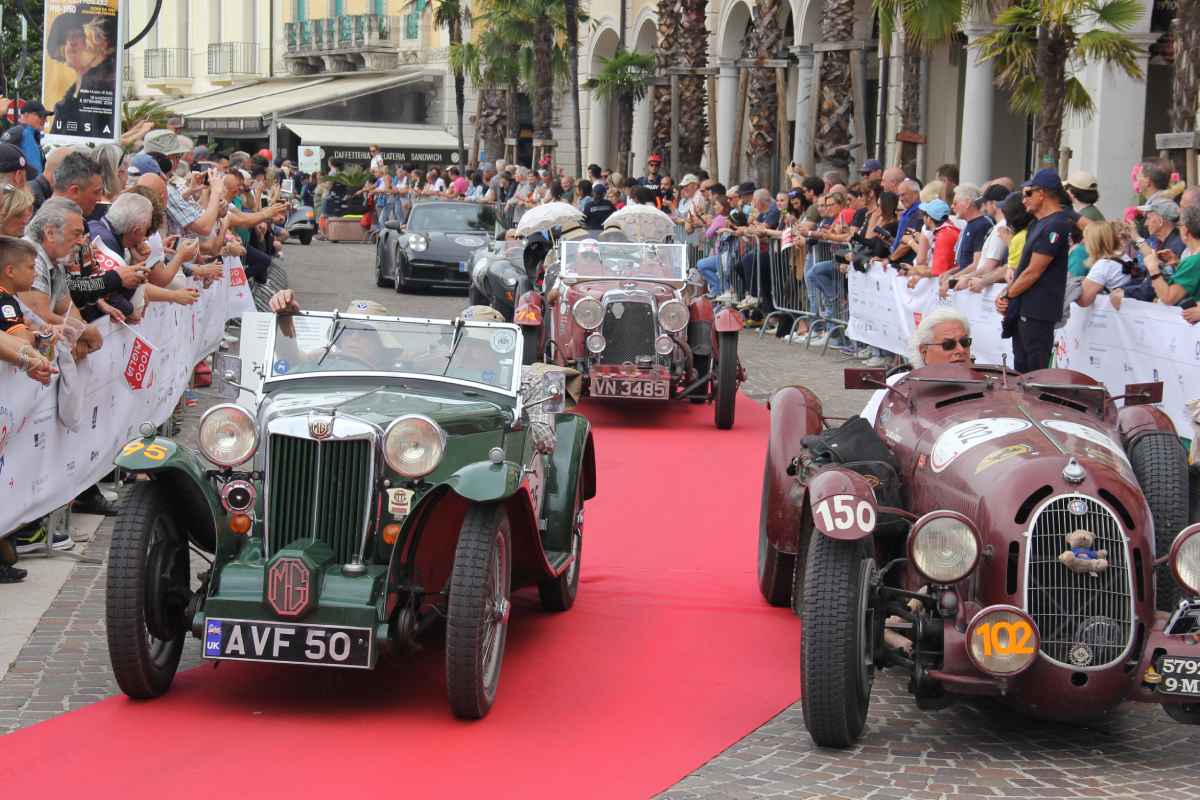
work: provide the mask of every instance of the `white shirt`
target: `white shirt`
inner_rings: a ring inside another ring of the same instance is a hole
[[[890,391],[883,389],[874,391],[860,415],[873,427],[875,426],[877,417],[884,400]],[[903,377],[909,373],[902,372],[893,375],[887,378],[886,382],[888,386],[894,386]]]
[[[980,253],[980,263],[990,258],[1001,264],[1006,264],[1008,246],[999,235],[1000,231],[1008,229],[1006,223],[1002,217],[991,229],[984,243]]]
[[[385,163],[382,154],[377,154],[371,158],[369,168],[373,170],[383,168]]]
[[[1112,259],[1105,258],[1097,261],[1091,266],[1085,279],[1101,285],[1105,289],[1110,291],[1124,286],[1130,282],[1131,278],[1124,271],[1120,263]]]

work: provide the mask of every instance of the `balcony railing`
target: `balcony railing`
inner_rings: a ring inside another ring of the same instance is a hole
[[[401,17],[366,14],[362,15],[350,15],[284,23],[288,55],[305,55],[338,50],[375,47],[390,48],[400,46]],[[409,35],[405,28],[404,39],[416,39],[418,34]]]
[[[208,74],[217,76],[226,75],[254,75],[258,74],[257,62],[258,50],[256,43],[248,42],[230,42],[208,44]]]
[[[187,79],[191,77],[190,66],[190,50],[183,48],[152,48],[144,51],[144,77],[151,80],[156,79]]]

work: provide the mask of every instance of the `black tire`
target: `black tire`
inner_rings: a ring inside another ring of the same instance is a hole
[[[735,401],[737,390],[737,352],[738,334],[734,332],[719,334],[719,349],[715,393],[715,424],[718,429],[726,430],[733,428],[735,412]]]
[[[1185,452],[1176,436],[1168,433],[1149,433],[1136,440],[1129,449],[1129,458],[1152,515],[1155,532],[1155,557],[1165,556],[1179,531],[1188,524],[1189,506],[1189,471]],[[1159,610],[1170,611],[1176,608],[1185,594],[1176,581],[1167,563],[1156,568],[1156,606]]]
[[[1200,522],[1200,463],[1189,465],[1189,508],[1188,525]]]
[[[757,574],[760,591],[765,599],[770,605],[780,607],[788,606],[791,600],[793,576],[795,569],[795,556],[780,551],[770,543],[767,532],[769,464],[764,470],[763,486],[760,507],[760,528],[758,540]]]
[[[398,251],[393,254],[394,272],[394,278],[393,283],[396,293],[402,293],[407,292],[410,287],[403,274],[402,260]]]
[[[375,270],[375,281],[378,288],[386,288],[391,287],[392,281],[383,275],[383,246],[378,243],[376,247]]]
[[[313,233],[310,231],[306,231],[298,234],[298,238],[301,244],[307,246],[311,244],[313,237]]]
[[[541,351],[541,329],[537,327],[527,326],[522,326],[523,350],[523,356],[522,361],[523,365],[529,365],[540,362],[543,358],[543,354]]]
[[[572,564],[561,575],[540,582],[538,586],[539,596],[544,609],[553,612],[563,612],[569,610],[574,604],[578,590],[581,563],[584,516],[584,507],[581,495],[582,475],[578,476],[574,502],[571,544],[573,559]]]
[[[138,481],[131,484],[114,522],[108,563],[106,593],[106,632],[111,663],[118,686],[129,698],[144,699],[157,697],[168,691],[177,670],[189,624],[186,611],[190,598],[188,545],[185,534],[179,530],[170,511],[171,502],[162,487],[153,481]]]
[[[1200,703],[1184,703],[1186,704],[1165,705],[1162,707],[1165,713],[1175,721],[1182,724],[1196,725],[1200,724]]]
[[[864,730],[874,675],[874,652],[878,626],[866,586],[874,569],[870,540],[839,541],[814,532],[807,559],[802,620],[802,701],[805,724],[814,743],[824,747],[844,748],[853,745]]]
[[[508,625],[511,590],[511,536],[507,514],[500,504],[476,504],[469,507],[459,536],[451,578],[446,627],[446,672],[450,708],[456,716],[466,719],[481,719],[488,713],[494,701],[499,681]]]

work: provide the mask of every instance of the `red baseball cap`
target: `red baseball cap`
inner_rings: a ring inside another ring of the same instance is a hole
[[[656,153],[652,153],[648,159],[648,163],[652,163],[661,164],[663,159],[662,160],[662,156]]]

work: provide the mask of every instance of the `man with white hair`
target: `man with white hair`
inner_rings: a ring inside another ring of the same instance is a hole
[[[969,320],[954,308],[942,307],[924,316],[914,332],[911,342],[910,362],[914,370],[928,365],[949,364],[972,364]],[[880,409],[888,391],[881,388],[872,395],[861,415],[873,427]],[[899,372],[886,379],[889,386],[895,385],[907,372]]]

